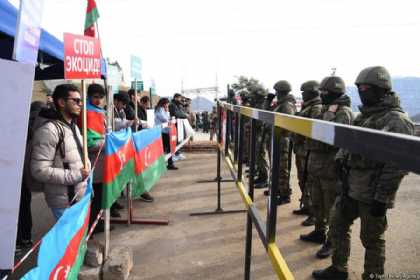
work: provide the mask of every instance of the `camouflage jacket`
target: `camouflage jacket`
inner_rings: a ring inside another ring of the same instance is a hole
[[[408,172],[401,170],[393,163],[382,163],[365,158],[357,154],[349,154],[347,164],[350,169],[349,178],[349,196],[355,199],[366,203],[370,203],[375,200],[385,203],[390,208],[394,207],[395,196],[402,179]],[[375,129],[387,132],[398,133],[414,135],[414,125],[407,115],[401,108],[398,95],[393,92],[384,99],[379,105],[372,107],[360,107],[361,112],[354,121],[354,125],[367,128]]]
[[[293,95],[289,94],[277,100],[277,106],[274,108],[274,112],[292,115],[295,115],[296,111],[296,101]],[[282,129],[282,137],[283,135],[286,137],[290,137],[290,132],[284,129]]]
[[[310,172],[317,176],[321,176],[332,179],[337,177],[334,166],[335,156],[338,150],[336,147],[317,141],[310,141],[307,146],[311,151],[309,158],[309,162],[308,167]],[[351,103],[350,99],[347,95],[343,95],[337,99],[330,105],[323,105],[321,110],[320,119],[342,124],[352,124],[353,118],[353,114],[350,107]]]
[[[297,116],[299,116],[307,118],[320,118],[321,111],[322,109],[321,99],[320,97],[316,97],[307,101],[302,104],[302,109],[301,111],[296,113]],[[294,134],[293,137],[293,144],[294,152],[298,155],[305,156],[308,149],[309,142],[314,140],[311,140],[303,136],[298,134]]]

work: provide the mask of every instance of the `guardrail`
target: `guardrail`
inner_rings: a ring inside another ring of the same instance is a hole
[[[247,209],[248,214],[247,222],[245,258],[245,270],[244,279],[250,279],[251,250],[252,246],[252,225],[254,225],[271,261],[273,268],[279,279],[290,280],[295,279],[276,244],[277,200],[276,191],[279,185],[278,174],[279,161],[281,154],[280,146],[281,130],[283,129],[347,150],[381,162],[392,162],[402,169],[420,174],[420,138],[396,133],[391,133],[347,125],[343,125],[330,122],[271,112],[222,102],[217,103],[219,120],[218,135],[218,166],[219,168],[222,154]],[[266,221],[263,220],[254,203],[254,179],[256,155],[256,129],[257,121],[272,126],[271,165],[272,170],[270,179]],[[251,129],[249,145],[249,171],[248,189],[246,189],[243,178],[244,133],[246,120],[251,121]],[[218,178],[218,190],[220,190],[220,178]],[[230,149],[233,145],[233,153]]]

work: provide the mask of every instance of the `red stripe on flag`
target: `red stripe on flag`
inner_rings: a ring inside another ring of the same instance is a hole
[[[176,149],[177,143],[177,129],[175,124],[171,124],[170,127],[170,147],[171,153],[174,153]]]
[[[95,7],[96,9],[96,4],[95,0],[88,0],[87,8],[86,12],[87,14],[91,12]]]
[[[136,153],[135,158],[135,171],[136,175],[138,175],[142,173],[158,159],[163,155],[163,149],[162,138],[159,138],[152,143]]]
[[[92,130],[103,135],[105,134],[105,119],[103,114],[101,113],[96,112],[92,111],[87,111],[87,128]]]
[[[128,142],[123,146],[115,153],[105,156],[104,170],[103,183],[106,184],[111,183],[118,175],[130,159],[134,159],[136,153],[133,142],[132,142],[131,137]]]
[[[77,258],[79,250],[79,247],[87,230],[89,222],[90,212],[90,205],[85,218],[83,226],[81,227],[73,238],[68,245],[64,255],[56,266],[52,271],[49,277],[50,280],[66,280],[67,276],[75,262]]]

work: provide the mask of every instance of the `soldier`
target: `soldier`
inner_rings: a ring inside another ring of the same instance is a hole
[[[300,236],[300,240],[322,244],[322,248],[315,254],[319,258],[325,258],[331,255],[332,251],[331,234],[328,229],[329,214],[337,195],[336,188],[338,178],[334,168],[335,156],[338,150],[336,147],[319,142],[312,141],[309,145],[310,153],[308,165],[309,175],[309,184],[312,188],[312,198],[313,210],[315,218],[315,228],[312,232]],[[320,85],[322,103],[323,105],[320,117],[322,120],[345,124],[351,124],[353,116],[350,106],[351,104],[350,98],[345,93],[345,86],[344,82],[340,77],[334,76],[330,76],[323,79]]]
[[[350,238],[351,226],[356,218],[361,218],[361,226],[360,237],[365,250],[365,258],[363,280],[370,279],[383,279],[385,258],[385,243],[384,234],[387,228],[387,219],[386,215],[387,209],[394,206],[395,197],[402,179],[407,173],[391,163],[380,163],[363,157],[357,154],[349,154],[341,151],[337,156],[337,161],[346,166],[347,176],[343,182],[343,195],[336,200],[335,206],[331,212],[331,229],[333,237],[334,247],[331,266],[323,270],[313,271],[314,279],[332,279],[337,280],[348,279],[348,258],[350,254]],[[354,121],[355,126],[377,129],[385,132],[400,133],[412,135],[414,131],[414,125],[400,106],[398,95],[392,91],[391,78],[387,70],[383,67],[378,66],[367,68],[361,71],[356,80],[356,84],[362,104],[360,108],[360,113]]]
[[[256,172],[257,177],[254,182],[256,188],[263,188],[267,186],[268,174],[268,169],[269,167],[266,159],[265,146],[259,144],[263,142],[262,136],[263,138],[264,125],[261,121],[257,121],[256,134],[257,138],[256,153]],[[247,87],[249,91],[251,99],[250,103],[251,107],[258,109],[264,109],[265,102],[265,98],[267,93],[263,87],[257,83],[250,85]]]
[[[315,222],[313,214],[311,196],[311,187],[308,178],[308,161],[310,153],[309,145],[311,140],[303,136],[294,133],[293,142],[293,147],[295,154],[296,165],[297,169],[299,186],[302,193],[300,204],[300,209],[292,211],[295,215],[309,215],[307,219],[301,225],[308,226],[314,225]],[[309,118],[320,118],[322,106],[319,91],[319,82],[312,80],[306,82],[301,85],[302,96],[303,102],[301,111],[295,114],[299,116]]]
[[[278,174],[279,178],[278,201],[279,205],[284,204],[290,203],[291,190],[290,185],[290,173],[289,158],[291,154],[289,151],[291,147],[290,138],[290,133],[286,130],[282,129],[280,142],[280,147],[281,151],[279,167]],[[277,107],[273,111],[275,112],[293,115],[296,113],[296,101],[292,94],[290,94],[291,90],[291,86],[290,83],[284,80],[279,80],[273,87],[276,93],[277,99]],[[268,195],[268,191],[263,194]]]

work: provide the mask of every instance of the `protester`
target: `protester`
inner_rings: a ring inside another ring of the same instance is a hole
[[[169,99],[167,98],[161,98],[155,108],[155,125],[169,124],[170,120],[169,105]],[[169,127],[166,127],[162,128],[162,134],[163,142],[165,153],[169,154],[171,153],[170,146],[170,129]],[[177,170],[178,168],[174,165],[173,161],[172,156],[168,159],[167,169],[172,170]]]
[[[184,111],[183,101],[183,97],[180,93],[175,93],[171,102],[169,105],[170,116],[175,118],[178,119],[186,119],[188,118],[188,114]],[[174,161],[179,160],[185,159],[186,157],[178,151],[175,154],[173,158]],[[182,129],[180,128],[176,127],[178,128],[176,129]]]
[[[79,130],[76,124],[75,119],[79,116],[81,109],[81,101],[79,89],[75,86],[71,84],[61,84],[56,87],[53,94],[53,101],[56,109],[49,108],[40,112],[39,117],[39,126],[34,128],[36,130],[33,138],[30,165],[31,172],[34,178],[40,182],[44,183],[44,192],[47,203],[57,221],[61,217],[65,210],[73,201],[81,198],[85,192],[86,186],[85,179],[89,176],[90,170],[90,163],[85,168],[82,160],[83,158],[82,138]]]
[[[52,93],[50,92],[49,91],[46,95],[46,106],[49,108],[54,108],[54,104],[52,96]]]
[[[209,120],[210,118],[209,124],[210,122],[210,141],[213,141],[213,139],[217,132],[218,120],[217,112],[215,107],[213,107],[213,110],[210,115]]]
[[[135,112],[135,102],[137,102],[137,106],[138,108],[137,113],[137,117],[139,124],[136,128],[133,124],[132,129],[134,131],[138,131],[142,129],[147,127],[147,111],[145,111],[149,108],[150,104],[150,98],[147,96],[143,96],[140,100],[133,89],[130,89],[128,92],[129,98],[130,96],[130,101],[126,107],[125,110],[126,116],[128,120],[134,120]]]

